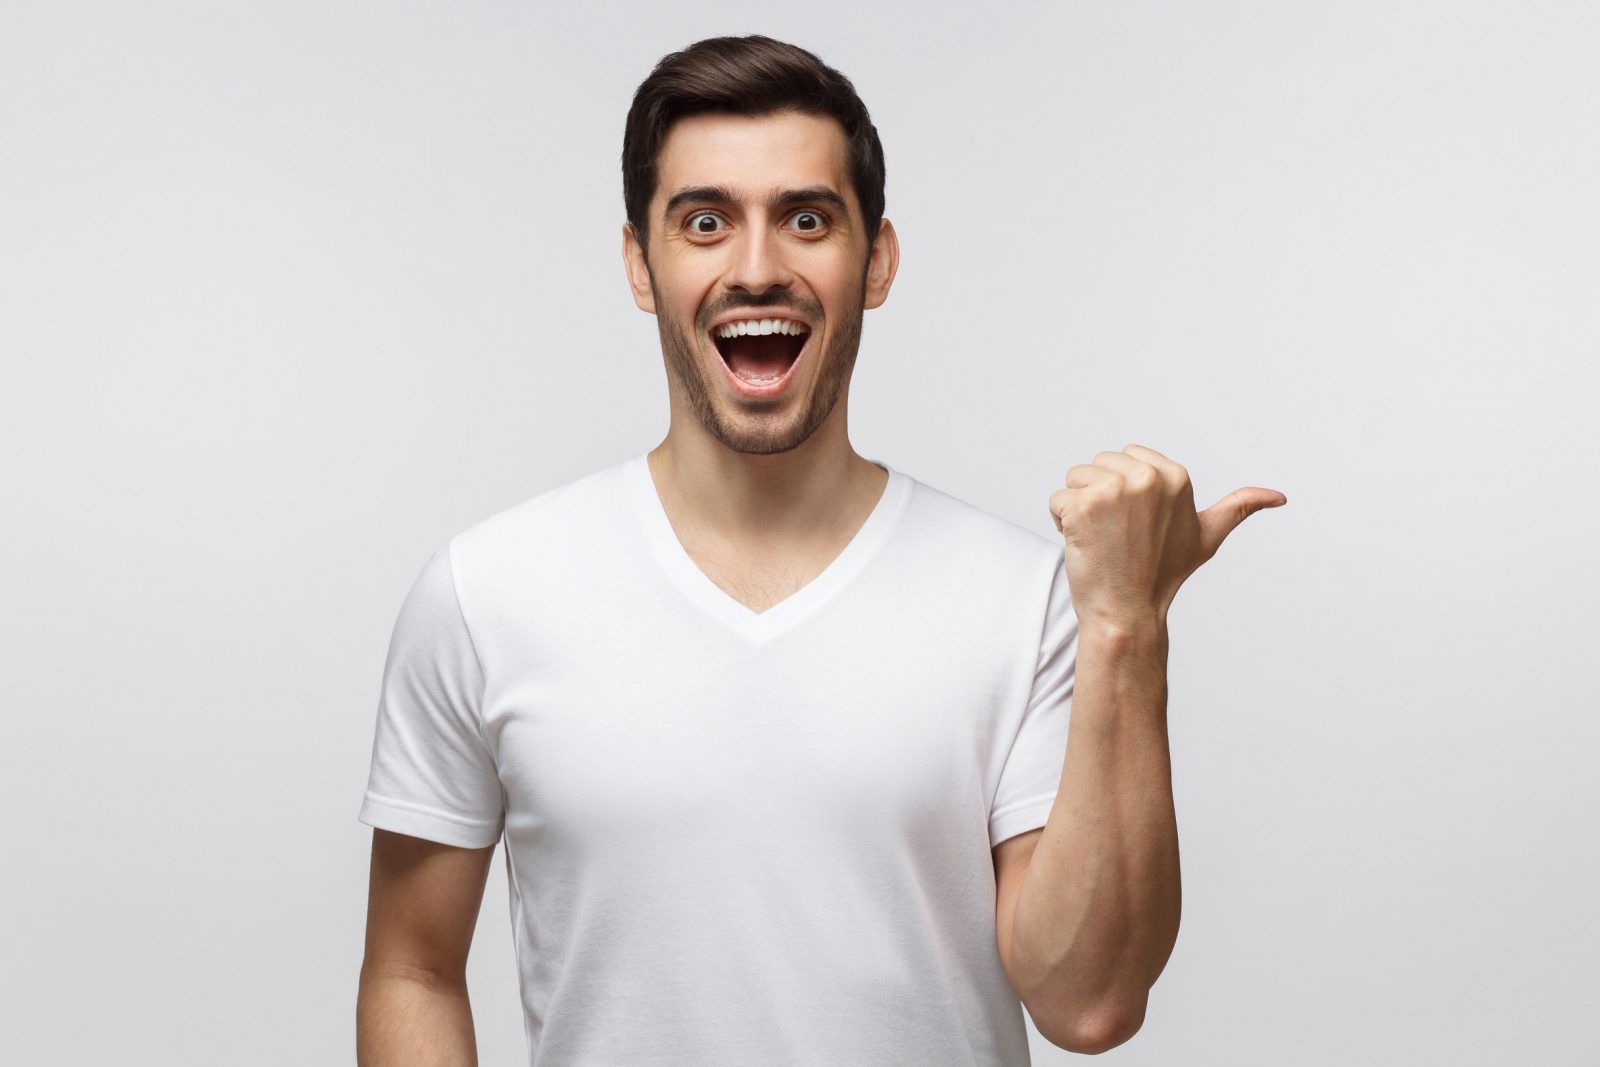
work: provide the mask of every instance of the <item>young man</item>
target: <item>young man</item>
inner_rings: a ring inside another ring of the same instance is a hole
[[[625,131],[623,257],[636,305],[657,317],[671,394],[670,431],[654,449],[537,496],[457,534],[429,558],[399,615],[387,660],[362,821],[375,828],[367,945],[358,1001],[358,1052],[362,1065],[476,1062],[464,968],[491,854],[504,836],[517,960],[533,1064],[1027,1064],[1023,1004],[1051,1042],[1088,1053],[1131,1037],[1177,933],[1178,867],[1164,729],[1165,610],[1173,592],[1226,522],[1196,523],[1181,467],[1138,445],[1073,470],[1050,504],[1067,545],[980,511],[850,447],[845,412],[864,311],[886,300],[899,263],[895,229],[883,216],[884,161],[876,132],[849,81],[807,51],[762,37],[709,39],[665,58],[636,93]],[[1080,644],[1095,673],[1077,677]]]

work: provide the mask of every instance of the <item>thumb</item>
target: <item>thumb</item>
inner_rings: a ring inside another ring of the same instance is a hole
[[[1278,491],[1259,487],[1245,487],[1237,489],[1198,514],[1204,558],[1210,559],[1220,547],[1223,540],[1249,516],[1262,509],[1281,506],[1287,503],[1287,496]]]

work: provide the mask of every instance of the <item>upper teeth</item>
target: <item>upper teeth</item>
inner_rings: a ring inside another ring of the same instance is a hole
[[[791,335],[805,334],[808,330],[801,324],[787,319],[761,319],[726,323],[714,330],[717,336],[725,338],[744,335],[764,335],[776,333]]]

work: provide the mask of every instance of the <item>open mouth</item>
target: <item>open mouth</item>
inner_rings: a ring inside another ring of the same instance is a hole
[[[803,324],[787,320],[764,320],[759,327],[737,327],[750,331],[722,337],[722,333],[730,332],[726,326],[713,329],[712,340],[732,375],[752,387],[774,386],[786,379],[809,340],[810,330]]]

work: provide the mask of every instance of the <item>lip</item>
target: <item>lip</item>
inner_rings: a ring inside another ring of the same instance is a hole
[[[817,332],[811,331],[806,334],[805,342],[794,360],[782,376],[772,383],[757,385],[747,382],[736,375],[716,347],[713,338],[711,351],[723,369],[724,377],[736,393],[750,399],[765,399],[778,397],[785,392],[796,376],[798,370],[806,359]],[[736,319],[728,321],[741,321]]]

